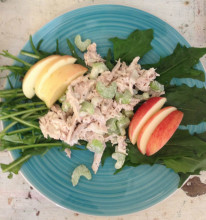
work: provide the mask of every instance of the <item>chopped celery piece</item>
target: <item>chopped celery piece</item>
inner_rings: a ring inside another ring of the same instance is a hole
[[[101,82],[97,82],[96,87],[97,92],[104,98],[111,99],[115,96],[117,89],[117,84],[114,82],[113,81],[111,85],[107,87]]]
[[[94,115],[94,108],[93,104],[87,101],[85,101],[81,104],[81,108],[80,111],[86,112],[92,115],[93,113]]]
[[[65,94],[61,96],[58,101],[61,103],[63,103],[66,99],[66,95]]]
[[[119,135],[120,134],[119,129],[117,126],[117,119],[115,118],[110,118],[112,119],[107,120],[106,125],[108,129],[108,133],[111,134],[115,134]]]
[[[69,102],[63,101],[62,106],[63,107],[61,107],[64,112],[68,112],[71,108],[71,106]]]
[[[95,153],[102,153],[104,149],[103,143],[100,141],[96,139],[92,140],[92,141],[88,143],[86,147],[91,151]]]
[[[127,110],[128,111],[124,110],[122,112],[126,117],[131,118],[133,117],[134,113],[135,112],[131,111]]]
[[[74,39],[75,44],[80,51],[82,52],[86,51],[88,46],[91,44],[91,40],[89,39],[87,39],[84,41],[81,40],[81,36],[80,35],[76,35],[75,40]]]
[[[81,176],[83,176],[89,180],[91,180],[92,176],[90,171],[89,170],[85,165],[79,165],[79,166],[75,168],[72,174],[71,181],[72,181],[72,185],[75,186],[77,185]]]
[[[149,99],[149,93],[145,92],[142,94],[142,97],[144,100]]]
[[[115,167],[117,169],[118,169],[122,168],[123,164],[124,164],[126,155],[122,153],[118,152],[116,152],[112,154],[112,158],[116,160]]]
[[[163,92],[164,90],[164,85],[160,84],[158,81],[154,81],[150,83],[150,88],[154,91],[159,92]]]
[[[117,126],[119,130],[121,135],[125,135],[126,134],[126,130],[125,129],[129,126],[130,122],[129,118],[124,116],[120,118],[117,122]]]
[[[106,125],[108,129],[108,133],[110,134],[125,135],[126,133],[125,129],[129,126],[130,121],[129,118],[122,115],[119,119],[115,118],[110,118],[112,119],[107,120]]]
[[[145,92],[141,95],[136,95],[133,97],[141,100],[145,100],[149,99],[150,95],[149,97],[149,93]]]
[[[89,76],[90,79],[95,79],[99,76],[97,75],[100,74],[108,70],[107,66],[103,63],[94,63],[92,66],[91,72]]]
[[[118,93],[117,91],[115,98],[118,103],[125,104],[129,104],[131,101],[132,95],[129,90],[125,90],[124,93]]]
[[[102,99],[101,97],[93,97],[91,100],[91,102],[95,107],[99,105],[101,103]]]

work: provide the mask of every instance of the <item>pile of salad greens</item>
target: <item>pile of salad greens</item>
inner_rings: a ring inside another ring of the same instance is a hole
[[[206,90],[203,85],[202,88],[194,87],[190,87],[183,82],[181,85],[171,84],[171,80],[174,78],[182,79],[189,78],[205,82],[205,75],[203,71],[199,70],[194,67],[202,56],[206,53],[206,48],[197,48],[182,46],[178,43],[172,54],[168,56],[160,58],[159,62],[152,64],[143,64],[142,68],[147,69],[154,67],[159,74],[158,81],[165,86],[165,96],[167,99],[167,105],[172,105],[184,113],[184,116],[181,125],[185,126],[184,130],[178,129],[166,145],[157,153],[149,157],[141,154],[135,145],[134,145],[127,139],[128,154],[126,157],[123,167],[115,172],[115,174],[119,172],[126,166],[131,166],[135,167],[144,164],[162,164],[178,173],[180,177],[180,186],[189,175],[195,174],[199,174],[201,170],[206,170],[206,131],[199,134],[195,133],[191,135],[187,129],[187,125],[197,125],[202,122],[206,122]],[[39,117],[47,113],[48,109],[44,103],[36,97],[30,100],[25,97],[21,88],[14,88],[11,82],[11,77],[21,80],[32,64],[12,55],[7,51],[3,51],[0,55],[15,60],[18,64],[11,66],[1,66],[0,70],[10,70],[11,72],[7,77],[10,89],[0,91],[0,98],[2,98],[0,105],[0,120],[4,120],[4,128],[0,134],[0,151],[8,150],[6,151],[20,150],[20,156],[10,164],[0,164],[3,172],[9,172],[9,178],[11,178],[13,173],[17,175],[23,164],[36,155],[43,155],[53,147],[57,147],[61,150],[68,148],[74,150],[87,150],[78,145],[70,146],[60,141],[51,139],[45,139],[39,127],[38,121]],[[143,57],[148,52],[152,49],[151,43],[153,39],[153,29],[146,30],[135,30],[125,39],[120,39],[116,37],[109,39],[113,44],[113,48],[110,48],[105,58],[107,67],[111,70],[119,58],[128,64],[137,56]],[[19,54],[34,58],[36,62],[52,54],[59,54],[63,55],[59,50],[58,39],[56,42],[56,51],[50,53],[41,50],[42,40],[35,46],[30,36],[30,42],[33,53],[22,50]],[[77,58],[77,63],[87,66],[77,53],[74,45],[67,38],[67,43],[72,55]],[[102,158],[102,167],[106,159],[114,153],[115,147],[108,142]],[[80,141],[81,145],[86,146],[86,141]],[[139,105],[134,108],[137,109]]]

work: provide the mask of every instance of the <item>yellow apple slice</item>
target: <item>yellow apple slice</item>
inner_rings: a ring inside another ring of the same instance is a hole
[[[57,58],[57,59],[45,66],[39,74],[37,80],[36,78],[35,87],[35,92],[38,97],[43,96],[38,92],[41,91],[41,93],[44,86],[44,83],[53,73],[54,72],[60,68],[68,64],[72,64],[75,63],[76,60],[77,59],[69,55],[65,55]]]
[[[34,89],[36,80],[43,69],[53,61],[61,56],[59,55],[52,55],[50,56],[45,58],[41,60],[36,63],[29,69],[24,77],[22,85],[22,89],[25,96],[30,99],[35,95],[35,91]]]
[[[142,128],[137,139],[137,144],[138,148],[143,155],[144,153],[145,155],[146,151],[147,144],[152,134],[158,125],[172,112],[176,110],[176,108],[171,106],[170,106],[162,109],[155,113],[145,124]]]
[[[71,81],[80,76],[84,74],[88,69],[84,67],[79,64],[68,64],[59,68],[54,72],[46,79],[41,87],[41,90],[38,90],[38,94],[40,94],[39,98],[43,100],[46,104],[49,109],[63,94],[66,90]]]

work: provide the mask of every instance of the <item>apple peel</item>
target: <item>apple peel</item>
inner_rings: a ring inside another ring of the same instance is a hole
[[[165,119],[161,121],[154,131],[150,137],[146,147],[146,155],[149,156],[153,155],[154,154],[162,148],[169,140],[173,135],[177,129],[182,120],[183,116],[183,113],[180,111],[176,110],[172,112],[165,118]]]
[[[158,125],[172,112],[176,110],[176,108],[171,106],[170,106],[162,109],[157,112],[150,118],[149,119],[144,125],[141,130],[137,139],[137,144],[138,148],[143,155],[144,153],[145,155],[146,151],[147,144],[152,134]]]
[[[129,137],[132,144],[135,144],[137,141],[138,136],[141,129],[144,125],[152,116],[153,115],[160,110],[166,101],[166,98],[162,97],[153,97],[148,100],[141,105],[134,115],[130,123],[129,128]]]

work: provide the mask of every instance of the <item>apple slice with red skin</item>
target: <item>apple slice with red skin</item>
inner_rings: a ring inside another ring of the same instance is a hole
[[[150,137],[146,147],[146,155],[149,156],[153,155],[154,154],[158,151],[165,145],[175,132],[177,129],[182,120],[183,116],[183,113],[180,111],[176,110],[172,112],[166,117],[166,118],[161,121],[154,131]]]
[[[166,98],[162,97],[153,97],[148,100],[140,106],[134,115],[130,123],[129,128],[129,136],[130,140],[134,145],[137,141],[138,135],[141,129],[151,116],[155,114],[158,110],[159,111],[166,101]]]
[[[170,106],[162,109],[157,112],[151,117],[149,119],[144,125],[140,131],[137,140],[137,144],[138,148],[143,155],[144,153],[145,155],[146,151],[147,144],[152,134],[158,125],[172,112],[176,110],[176,108],[171,106]],[[167,129],[167,128],[168,127],[164,128]]]

